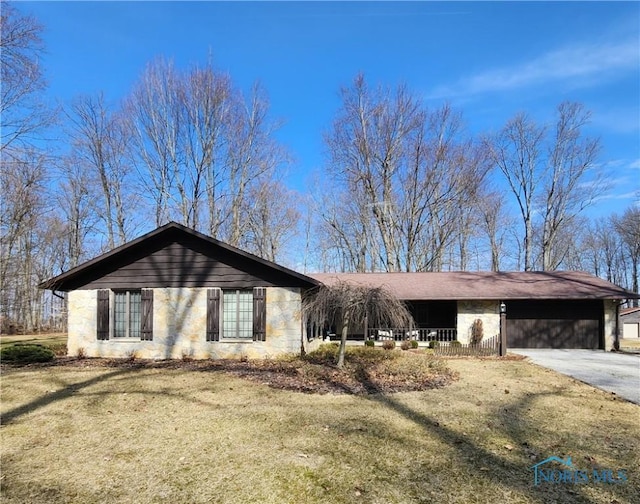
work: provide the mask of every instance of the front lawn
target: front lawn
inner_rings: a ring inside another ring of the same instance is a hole
[[[45,346],[50,348],[58,355],[66,355],[67,347],[67,333],[45,333],[41,334],[15,335],[0,334],[0,348],[17,344],[32,344]]]
[[[1,486],[3,503],[97,502],[176,503],[220,502],[303,503],[573,502],[624,503],[640,502],[640,408],[609,394],[523,361],[490,359],[451,359],[446,364],[460,375],[458,381],[425,391],[377,394],[309,394],[273,387],[271,375],[247,374],[250,380],[229,368],[192,364],[165,366],[106,366],[87,361],[69,365],[5,368],[2,373]],[[551,456],[571,456],[576,469],[626,469],[627,483],[547,484],[534,486],[532,465]]]

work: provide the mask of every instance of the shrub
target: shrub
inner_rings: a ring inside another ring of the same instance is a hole
[[[458,348],[461,347],[461,342],[457,340],[455,340],[450,342],[450,346]]]
[[[384,340],[383,344],[382,345],[383,349],[387,350],[391,350],[395,348],[396,344],[395,340]]]
[[[439,347],[440,346],[440,342],[435,340],[431,340],[430,342],[429,340],[429,345],[428,345],[430,349],[434,349]]]
[[[481,319],[475,319],[471,327],[471,338],[470,343],[473,345],[478,344],[482,341],[483,337],[483,323]]]
[[[49,348],[41,345],[33,344],[17,344],[5,347],[0,350],[0,359],[3,361],[19,363],[47,362],[54,359],[54,352]]]
[[[320,345],[316,350],[308,353],[305,357],[305,359],[311,362],[318,363],[330,363],[334,361],[337,357],[339,347],[339,343],[328,343]]]
[[[407,350],[411,348],[411,343],[409,340],[405,340],[401,342],[400,348],[403,350]]]
[[[416,349],[417,349],[419,345],[417,340],[411,340],[410,342],[411,348]]]
[[[374,340],[365,340],[365,346],[370,347],[374,347],[375,345],[375,344]]]
[[[47,345],[54,353],[55,356],[66,356],[68,351],[67,346],[65,343],[54,343],[56,344],[51,344]]]

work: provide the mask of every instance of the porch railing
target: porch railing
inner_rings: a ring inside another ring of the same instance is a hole
[[[368,328],[366,339],[377,341],[392,340],[398,341],[411,340],[415,340],[419,342],[427,342],[431,341],[448,342],[453,341],[457,339],[457,328]]]

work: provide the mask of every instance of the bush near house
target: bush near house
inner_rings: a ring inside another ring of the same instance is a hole
[[[41,362],[47,362],[53,360],[55,355],[53,350],[45,346],[33,344],[13,344],[15,345],[3,347],[0,351],[0,360],[4,362],[20,363],[21,364]]]
[[[385,340],[382,345],[383,349],[387,350],[391,350],[395,348],[396,344],[397,343],[393,340]]]

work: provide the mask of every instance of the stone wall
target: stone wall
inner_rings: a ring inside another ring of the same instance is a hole
[[[196,359],[213,358],[265,358],[290,353],[299,353],[301,349],[301,297],[299,288],[267,287],[266,303],[266,342],[246,341],[229,341],[205,342],[207,288],[154,288],[153,341],[141,341],[137,339],[113,339],[98,341],[96,337],[97,290],[82,290],[69,292],[69,326],[68,353],[73,356],[80,354],[91,357],[130,357],[154,359],[163,359],[188,357]]]
[[[613,300],[604,300],[604,328],[605,350],[612,350],[614,347],[616,328],[617,306],[617,302]]]
[[[483,340],[500,334],[500,324],[499,301],[471,300],[465,301],[458,301],[457,334],[458,340],[462,343],[469,343],[471,338],[472,325],[476,319],[481,319],[483,326]]]

